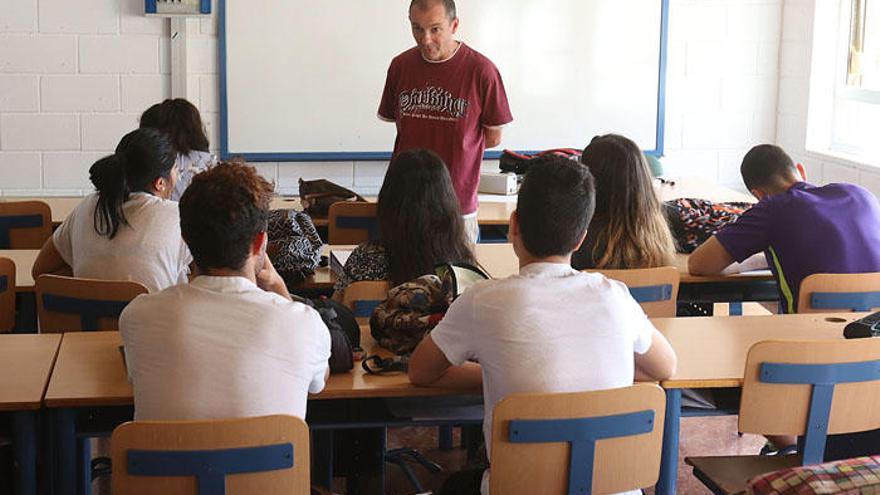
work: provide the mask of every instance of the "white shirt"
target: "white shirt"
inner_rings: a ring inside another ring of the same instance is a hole
[[[123,211],[129,225],[121,224],[113,239],[98,234],[95,228],[95,209],[99,196],[95,193],[83,199],[53,234],[53,243],[63,259],[72,269],[75,277],[111,280],[130,280],[143,284],[152,292],[187,281],[188,266],[192,259],[189,251],[181,236],[178,203],[160,198],[147,193],[133,193],[123,205]]]
[[[484,403],[484,435],[488,454],[491,460],[492,417],[495,404],[511,393],[565,393],[615,388],[632,385],[634,378],[634,353],[646,353],[651,345],[653,326],[624,284],[606,278],[600,274],[578,272],[566,264],[534,263],[522,267],[519,274],[505,279],[480,282],[466,291],[451,305],[444,318],[430,334],[434,342],[454,366],[470,360],[479,362],[482,368]],[[489,494],[489,470],[483,477],[482,494]]]
[[[247,278],[198,276],[190,283],[169,288],[159,293],[139,296],[125,308],[120,318],[120,329],[124,342],[127,368],[134,390],[135,420],[196,420],[284,414],[305,418],[307,394],[321,392],[331,347],[329,333],[319,314],[310,307],[262,290]]]

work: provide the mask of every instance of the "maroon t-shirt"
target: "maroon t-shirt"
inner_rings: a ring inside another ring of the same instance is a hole
[[[477,211],[477,194],[482,158],[485,147],[483,127],[501,126],[513,121],[500,73],[489,59],[462,43],[456,53],[444,62],[430,62],[425,60],[416,46],[393,58],[389,68],[384,91],[378,113],[381,118],[396,122],[398,130],[393,155],[412,149],[422,148],[431,150],[438,154],[448,166],[454,187],[459,199],[462,215]]]

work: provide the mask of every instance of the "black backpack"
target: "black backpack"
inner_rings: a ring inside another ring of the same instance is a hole
[[[270,210],[268,225],[268,239],[267,252],[272,263],[288,287],[293,287],[301,283],[314,273],[320,262],[320,250],[322,246],[322,242],[309,215],[295,210]]]
[[[313,308],[318,312],[328,329],[331,339],[331,355],[328,362],[331,373],[344,372],[350,371],[353,367],[355,358],[364,354],[360,344],[360,328],[354,314],[345,306],[331,299],[325,297],[314,299],[309,299],[291,296],[296,300]]]

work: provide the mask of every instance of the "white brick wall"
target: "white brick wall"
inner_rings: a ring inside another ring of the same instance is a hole
[[[87,169],[97,158],[112,151],[123,133],[137,126],[137,116],[150,105],[170,96],[170,32],[168,20],[143,16],[141,0],[0,0],[0,131],[0,194],[53,194],[88,191]],[[666,166],[670,175],[694,175],[738,185],[738,163],[744,151],[757,142],[775,142],[778,135],[792,135],[777,123],[777,90],[780,84],[780,40],[784,38],[782,26],[795,31],[805,18],[782,14],[782,0],[671,0],[666,129]],[[217,69],[216,16],[188,21],[188,97],[201,109],[213,149],[219,146],[219,102]],[[370,195],[377,192],[388,164],[379,162],[337,162],[329,163],[259,163],[260,172],[278,185],[280,192],[296,193],[299,178],[325,177]],[[786,111],[800,111],[798,100],[805,91],[797,88],[779,102]],[[797,69],[797,60],[786,67],[786,73]],[[789,53],[799,53],[796,46],[785,46]],[[779,114],[780,122],[792,116]],[[880,186],[880,176],[871,178]]]

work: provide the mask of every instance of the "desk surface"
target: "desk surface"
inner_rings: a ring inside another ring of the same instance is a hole
[[[679,357],[678,370],[674,377],[662,383],[665,388],[741,387],[746,353],[752,344],[763,340],[776,339],[788,340],[841,338],[844,323],[863,314],[812,314],[796,315],[689,318],[660,318],[652,320],[670,341]],[[128,383],[121,354],[118,349],[121,339],[117,332],[67,333],[63,339],[45,398],[47,407],[130,405],[133,400],[131,387]],[[317,399],[363,398],[450,395],[480,392],[412,386],[404,374],[398,373],[377,376],[367,375],[357,361],[352,372],[331,375],[324,391],[311,397]],[[365,325],[362,329],[362,344],[368,352],[388,355],[387,351],[378,349]],[[845,321],[828,321],[828,317]]]
[[[16,292],[34,292],[34,280],[32,276],[32,268],[40,250],[0,250],[0,257],[10,258],[16,266]]]
[[[2,334],[0,338],[0,385],[0,411],[31,410],[39,409],[53,366],[57,350],[62,339],[60,334],[23,335],[11,334]]]
[[[660,318],[651,319],[655,325],[669,340],[678,355],[678,370],[672,378],[662,383],[664,388],[692,388],[741,387],[747,352],[752,345],[763,340],[810,340],[842,338],[843,328],[847,322],[864,315],[860,313],[817,314],[807,314],[758,316]]]
[[[119,347],[122,343],[119,332],[77,332],[65,334],[44,401],[48,407],[74,407],[129,405],[133,404],[133,390],[128,382],[124,364]],[[411,384],[405,373],[395,373],[378,376],[366,374],[358,360],[352,372],[331,375],[323,392],[310,397],[314,399],[329,399],[428,396],[463,394],[463,390],[417,387]],[[370,354],[389,356],[389,352],[378,347],[370,335],[368,325],[363,325],[361,346]],[[480,394],[480,390],[472,390],[472,394]]]
[[[662,201],[683,197],[703,198],[721,202],[752,202],[756,200],[747,194],[697,178],[675,180],[675,185],[662,184],[655,180],[655,189]],[[478,212],[478,222],[482,225],[507,225],[511,213],[515,208],[516,196],[480,195],[480,206]],[[51,207],[53,223],[58,224],[62,222],[82,199],[82,197],[58,196],[30,197],[0,196],[0,201],[14,201],[37,200],[46,202]],[[271,204],[271,209],[301,209],[298,197],[279,197],[274,198]],[[316,225],[327,225],[327,219],[315,219]],[[376,200],[372,196],[369,200]]]

